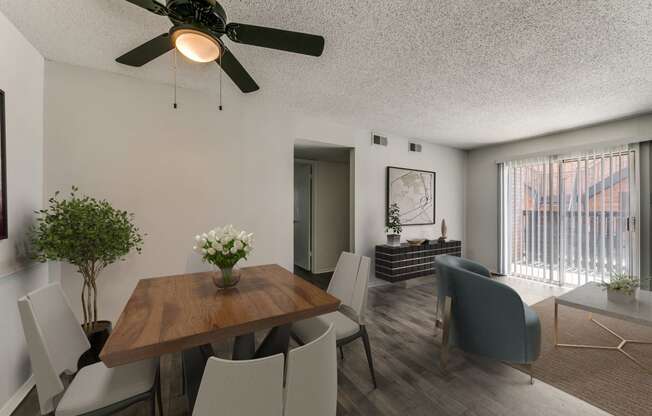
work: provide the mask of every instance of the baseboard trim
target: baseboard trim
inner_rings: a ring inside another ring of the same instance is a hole
[[[35,385],[33,374],[28,379],[9,399],[0,409],[0,416],[10,416],[23,401],[28,394]]]
[[[314,274],[318,274],[329,273],[334,272],[334,267],[330,267],[332,268],[327,268],[317,269],[311,272]]]
[[[414,278],[408,279],[398,282],[392,283],[405,288],[409,288],[425,284],[436,282],[436,278],[435,275],[428,275],[426,276],[422,276]]]

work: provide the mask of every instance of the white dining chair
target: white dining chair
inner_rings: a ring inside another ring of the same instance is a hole
[[[297,322],[292,325],[292,337],[300,344],[305,344],[307,340],[314,339],[321,333],[324,325],[334,324],[337,346],[344,358],[342,346],[360,338],[362,339],[374,387],[377,387],[369,338],[365,324],[365,316],[370,268],[370,258],[343,251],[339,259],[328,287],[327,292],[340,299],[341,303],[338,311]]]
[[[226,360],[211,356],[207,361],[192,415],[197,416],[214,416],[218,415],[233,416],[282,416],[283,410],[283,377],[284,357],[282,353],[273,356],[250,360]]]
[[[287,357],[285,399],[284,416],[335,416],[337,408],[337,354],[334,324],[324,326],[322,335],[300,347],[290,350]]]
[[[115,368],[108,368],[101,362],[84,367],[78,371],[77,365],[79,357],[91,347],[88,340],[73,312],[58,282],[45,286],[19,299],[18,306],[38,395],[41,415],[53,413],[57,416],[101,416],[114,413],[140,401],[150,400],[150,415],[155,415],[155,396],[159,396],[159,411],[162,416],[160,389],[157,360],[147,360]],[[71,375],[76,374],[66,390],[61,378],[63,373]]]

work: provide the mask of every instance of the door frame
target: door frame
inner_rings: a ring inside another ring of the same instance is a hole
[[[637,276],[642,280],[641,271],[641,233],[640,229],[641,215],[641,208],[640,204],[641,196],[640,153],[640,148],[639,143],[629,145],[630,151],[633,154],[630,159],[629,168],[630,181],[629,192],[629,222],[630,266],[630,271],[632,275]],[[632,178],[635,183],[631,184]]]
[[[310,141],[317,147],[328,145],[348,149],[349,153],[348,157],[349,175],[349,231],[349,245],[348,250],[352,253],[356,253],[356,220],[357,222],[356,207],[357,196],[356,189],[356,148],[352,146],[345,146],[333,145],[326,142]],[[314,190],[314,179],[316,175],[318,160],[314,160],[297,157],[293,157],[294,163],[311,164],[312,177],[311,175],[311,208],[310,213],[311,217],[310,226],[310,253],[310,272],[312,273],[314,269],[314,257],[312,253],[315,247],[314,240],[316,197]],[[294,246],[293,248],[293,266],[294,264]]]
[[[316,166],[315,161],[303,159],[294,158],[293,168],[295,164],[310,165],[310,193],[309,197],[310,209],[309,208],[310,218],[308,222],[309,231],[308,246],[308,259],[309,269],[308,271],[312,273],[314,268],[313,260],[314,234],[314,212],[315,206],[314,178]],[[293,246],[293,265],[297,265],[294,261],[295,254],[294,251],[294,243]],[[293,169],[293,177],[296,173]],[[293,210],[294,208],[294,201],[293,199]]]

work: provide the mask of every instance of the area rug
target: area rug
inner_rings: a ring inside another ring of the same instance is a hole
[[[567,348],[555,348],[554,343],[554,300],[552,297],[532,306],[540,316],[542,327],[542,347],[541,356],[533,366],[533,373],[535,378],[560,389],[616,416],[635,416],[652,415],[652,374],[638,366],[621,353],[616,351]],[[559,305],[559,343],[616,346],[621,341],[589,320],[589,316],[587,312]],[[652,342],[652,329],[623,321],[594,314],[594,318],[625,338]],[[625,350],[652,370],[652,345],[637,345],[627,344]],[[522,365],[513,367],[524,370]]]

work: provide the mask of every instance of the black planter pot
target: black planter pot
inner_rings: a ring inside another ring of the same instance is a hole
[[[112,322],[103,320],[97,322],[90,331],[85,331],[90,344],[91,348],[84,353],[79,359],[78,364],[78,369],[96,363],[100,361],[99,355],[110,334],[112,327]]]

